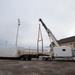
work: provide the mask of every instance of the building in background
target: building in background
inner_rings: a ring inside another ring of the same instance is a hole
[[[58,43],[62,46],[70,46],[75,48],[75,36],[70,37],[66,38],[65,38],[58,40]],[[55,45],[52,41],[52,45],[55,46]]]

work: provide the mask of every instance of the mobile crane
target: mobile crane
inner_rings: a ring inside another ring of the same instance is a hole
[[[47,27],[42,20],[43,19],[39,19],[40,23],[41,22],[45,29],[48,34],[49,38],[51,38],[56,46],[59,47],[60,46],[57,41],[54,35],[53,34]]]
[[[39,20],[42,24],[46,31],[50,39],[51,38],[53,40],[54,44],[58,47],[60,46],[57,41],[54,35],[53,34],[47,27],[44,23],[41,18]],[[44,56],[43,55],[42,60],[52,60],[54,52],[53,51],[53,46],[51,44],[50,49],[50,55],[48,56]]]
[[[52,32],[50,31],[44,23],[41,18],[39,20],[42,24],[46,31],[50,39],[51,38],[52,39],[55,45],[55,46],[54,48],[51,44],[50,49],[50,55],[48,56],[44,56],[43,55],[42,60],[52,60],[54,58],[52,57],[57,58],[65,58],[73,60],[73,57],[75,60],[75,48],[73,48],[69,46],[60,46]]]

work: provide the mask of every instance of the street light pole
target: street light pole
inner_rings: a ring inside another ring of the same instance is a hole
[[[20,19],[18,19],[18,25],[17,30],[16,41],[16,47],[17,45],[18,38],[18,34],[20,23]]]

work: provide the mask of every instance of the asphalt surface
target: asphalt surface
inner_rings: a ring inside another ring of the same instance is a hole
[[[57,61],[45,61],[34,59],[30,61],[25,61],[17,60],[11,59],[13,60],[7,59],[0,59],[0,75],[75,75],[75,62],[71,62]]]

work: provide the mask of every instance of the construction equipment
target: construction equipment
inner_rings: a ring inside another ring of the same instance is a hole
[[[55,47],[51,46],[50,50],[51,48],[50,53],[50,55],[48,56],[43,56],[42,59],[44,60],[48,60],[48,59],[52,60],[54,58],[58,58],[65,59],[66,57],[66,60],[71,60],[75,59],[75,48],[74,48],[67,46],[60,46],[52,32],[49,30],[42,20],[43,19],[39,19],[39,20],[42,24],[48,34],[49,38],[51,38],[53,41],[55,45]]]
[[[60,46],[57,41],[55,37],[52,33],[46,26],[42,20],[43,19],[39,19],[40,23],[41,22],[45,29],[48,34],[49,37],[53,40],[54,44],[58,47]]]

